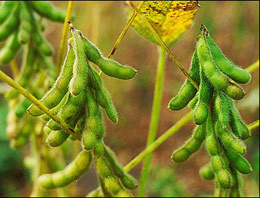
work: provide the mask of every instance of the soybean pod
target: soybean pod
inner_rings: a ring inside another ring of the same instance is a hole
[[[56,8],[48,1],[29,1],[30,6],[40,15],[53,21],[62,22],[64,22],[66,13],[61,10],[60,10]]]
[[[188,79],[186,79],[184,83],[180,89],[178,93],[178,95],[171,99],[171,100],[168,105],[168,108],[172,110],[179,110],[183,108],[190,102],[197,92],[197,90],[196,89]],[[198,84],[200,83],[200,79],[199,72],[200,70],[199,65],[199,61],[197,53],[197,50],[195,50],[195,51],[192,58],[191,66],[189,74],[194,81]]]
[[[47,174],[41,175],[38,179],[40,186],[46,189],[49,189],[63,187],[76,180],[85,172],[89,169],[92,159],[92,155],[90,152],[83,150],[76,157],[73,161],[62,170],[51,174]]]
[[[0,25],[0,41],[2,41],[6,39],[6,38],[10,36],[10,32],[12,32],[17,26],[19,22],[18,18],[19,12],[19,2],[15,2],[15,4],[12,8],[10,13],[6,20]]]
[[[222,128],[226,129],[228,128],[230,119],[229,114],[229,104],[228,99],[226,95],[218,91],[217,90],[214,102],[214,108],[216,112],[216,116],[220,123]]]
[[[4,47],[0,51],[0,63],[3,64],[8,64],[11,60],[15,58],[16,54],[21,47],[21,45],[19,41],[18,40],[18,33],[17,31],[13,33],[8,37],[8,38]]]
[[[227,190],[221,186],[221,185],[215,177],[215,183],[214,181],[215,184],[214,197],[227,197]]]
[[[208,106],[213,96],[214,89],[213,88],[211,84],[206,77],[203,71],[201,64],[200,65],[200,85],[198,95],[198,102],[193,112],[193,117],[196,124],[199,125],[203,124],[206,120],[208,115]]]
[[[242,197],[243,195],[241,188],[242,186],[242,179],[240,174],[235,168],[231,166],[231,168],[230,166],[232,177],[233,175],[234,185],[231,187],[229,197]]]
[[[19,16],[20,22],[18,34],[18,39],[21,44],[25,44],[29,41],[31,32],[32,32],[32,25],[31,14],[26,3],[25,2],[21,2],[21,10]]]
[[[73,27],[71,23],[70,24],[70,28],[74,41],[74,45],[73,49],[75,54],[75,61],[73,65],[73,76],[71,80],[69,86],[69,92],[75,96],[79,94],[80,92],[85,91],[88,81],[88,65],[86,57],[84,50],[85,50],[83,44],[81,37],[81,33],[80,33]]]
[[[134,178],[129,174],[125,171],[121,164],[116,160],[116,157],[112,150],[109,147],[105,146],[104,145],[105,150],[104,155],[107,160],[109,163],[115,174],[120,180],[124,186],[125,187],[132,190],[136,188],[137,187],[137,183],[135,178]]]
[[[89,66],[89,77],[90,85],[96,92],[96,99],[99,104],[106,110],[106,113],[112,122],[117,123],[118,121],[118,117],[117,112],[114,106],[110,95],[107,90],[106,90],[102,84],[101,78],[100,77],[96,71]]]
[[[206,180],[211,180],[215,178],[215,175],[212,168],[211,163],[207,163],[207,164],[202,167],[201,167],[199,172],[201,177]]]
[[[12,9],[12,7],[17,3],[13,1],[4,1],[0,8],[0,24],[2,24],[6,19],[9,15]]]
[[[15,113],[17,117],[21,117],[25,114],[26,110],[31,104],[31,103],[27,98],[23,98],[23,100],[16,106]]]
[[[189,138],[183,146],[182,146],[172,154],[171,159],[176,162],[181,162],[185,161],[194,153],[198,151],[205,139],[206,135],[206,125],[204,124],[201,125],[196,127],[194,130],[192,137]]]
[[[47,93],[40,101],[41,102],[47,107],[51,109],[60,103],[60,102],[68,90],[68,85],[70,81],[72,74],[72,66],[74,62],[75,58],[75,55],[71,45],[69,45],[67,54],[60,73],[59,76],[55,82],[53,86]],[[43,114],[43,113],[37,106],[33,105],[31,105],[28,110],[29,113],[34,116],[39,116]]]
[[[219,69],[233,80],[239,83],[247,83],[250,81],[251,77],[250,73],[247,71],[235,65],[227,58],[224,55],[220,49],[211,37],[209,35],[206,37],[206,41],[208,45],[215,63],[219,68]]]
[[[103,56],[97,47],[86,38],[87,37],[82,36],[83,44],[84,42],[85,52],[88,60],[89,60],[99,66],[100,68],[106,75],[120,79],[124,79],[125,80],[133,78],[136,74],[136,70],[128,66],[123,66],[119,63],[113,60],[108,59]]]
[[[251,133],[247,126],[243,121],[241,117],[239,112],[236,107],[233,100],[229,98],[228,98],[230,110],[230,123],[233,133],[237,136],[243,140],[244,140],[251,136]]]

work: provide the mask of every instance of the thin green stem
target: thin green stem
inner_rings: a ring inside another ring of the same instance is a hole
[[[67,39],[69,30],[69,26],[68,21],[69,20],[71,19],[74,5],[74,1],[69,1],[68,4],[66,15],[63,28],[62,37],[60,47],[58,53],[57,68],[56,75],[58,76],[61,69],[63,58],[64,60],[65,53],[64,53],[65,51]]]
[[[11,69],[13,76],[14,80],[18,75],[19,73],[19,69],[17,63],[15,59],[13,59],[10,63]]]
[[[251,73],[255,70],[259,68],[259,60],[256,61],[256,62],[246,68],[247,71]]]
[[[79,134],[78,136],[72,128],[71,128],[62,120],[55,114],[53,113],[43,104],[28,91],[21,86],[8,76],[0,70],[0,79],[2,80],[9,85],[14,88],[25,97],[34,104],[41,110],[57,123],[63,127],[65,129],[72,135],[77,139],[80,140]]]
[[[259,120],[256,121],[248,125],[249,130],[252,130],[258,127],[259,127]]]
[[[132,2],[129,2],[132,8],[136,10],[142,18],[145,23],[145,24],[157,40],[161,46],[162,47],[163,47],[170,57],[175,63],[178,67],[183,73],[190,81],[194,87],[198,90],[199,90],[199,87],[195,81],[193,80],[189,74],[182,65],[175,57],[173,54],[161,38],[158,34],[154,29],[145,16],[141,13],[139,11]]]
[[[155,84],[154,96],[152,109],[150,127],[147,140],[147,147],[152,143],[154,142],[157,132],[160,113],[160,111],[162,96],[163,85],[164,73],[165,64],[166,54],[165,50],[163,48],[159,48],[159,57],[157,69],[157,74]],[[139,189],[138,196],[143,197],[145,189],[147,178],[149,172],[149,168],[152,156],[151,152],[146,158],[144,162],[142,171],[140,179]]]

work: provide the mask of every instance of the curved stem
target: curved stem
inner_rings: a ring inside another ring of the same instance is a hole
[[[64,53],[66,45],[69,29],[68,19],[69,20],[71,19],[74,5],[74,1],[69,1],[68,4],[66,15],[63,28],[62,37],[60,47],[58,53],[57,68],[56,75],[58,76],[59,73],[61,69],[63,58],[64,60],[65,53]]]
[[[63,127],[65,129],[72,135],[77,139],[80,139],[79,134],[78,136],[72,128],[71,128],[62,120],[55,114],[53,113],[43,104],[28,91],[21,86],[8,76],[0,70],[0,79],[7,83],[9,85],[14,88],[31,102],[34,104],[41,110],[57,123]]]
[[[161,101],[162,97],[163,83],[164,74],[165,62],[166,54],[164,49],[163,48],[159,48],[159,57],[157,70],[157,74],[156,78],[154,96],[152,110],[151,118],[150,127],[147,140],[147,147],[152,143],[154,142],[156,135],[158,127],[159,118],[160,114]],[[147,178],[149,172],[149,168],[152,156],[152,153],[149,153],[149,155],[147,155],[143,165],[143,167],[140,179],[139,189],[138,196],[143,197],[145,189]]]
[[[252,130],[258,127],[259,127],[259,120],[256,121],[248,125],[249,130]]]

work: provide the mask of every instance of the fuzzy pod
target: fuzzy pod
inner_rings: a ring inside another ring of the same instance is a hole
[[[85,53],[85,51],[82,39],[80,34],[75,28],[71,27],[70,26],[71,33],[73,37],[74,41],[74,45],[73,48],[75,55],[75,61],[73,65],[73,76],[71,80],[69,86],[69,92],[75,96],[79,94],[81,93],[79,92],[85,91],[86,86],[87,88],[88,78],[88,65]]]
[[[215,175],[211,165],[211,163],[209,163],[207,164],[200,168],[200,169],[199,173],[202,178],[206,180],[213,180],[215,177]]]
[[[73,161],[62,170],[51,174],[46,174],[42,175],[38,178],[38,182],[40,186],[46,189],[49,189],[63,187],[76,180],[85,172],[89,169],[92,160],[92,156],[90,152],[83,150],[76,157]]]
[[[94,151],[94,156],[97,158],[101,157],[102,155],[103,157],[104,151],[104,144],[102,140],[100,139],[98,139],[95,144]]]
[[[227,190],[221,186],[216,178],[215,179],[215,183],[214,181],[215,184],[214,197],[227,197]]]
[[[31,103],[27,98],[23,98],[23,99],[16,107],[15,112],[16,116],[20,118],[26,113],[26,109],[31,105]]]
[[[228,98],[229,102],[230,110],[230,123],[232,130],[232,131],[235,135],[243,140],[244,140],[251,136],[251,133],[247,126],[243,121],[238,110],[235,105],[233,100],[230,98]]]
[[[193,118],[196,124],[199,125],[203,124],[206,120],[208,115],[208,106],[213,96],[214,89],[213,88],[211,84],[206,77],[203,71],[201,64],[200,65],[200,88],[198,94],[198,102],[193,112]]]
[[[105,178],[109,177],[113,175],[113,171],[111,169],[109,165],[109,163],[105,157],[104,156],[100,156],[102,157],[96,158],[95,162],[96,160],[96,167],[98,175],[101,178]]]
[[[116,197],[132,197],[134,196],[125,190],[123,189],[119,191],[115,196]]]
[[[212,156],[218,155],[219,154],[219,150],[220,150],[219,144],[216,138],[215,137],[213,125],[212,120],[212,116],[210,113],[207,119],[206,126],[207,137],[206,138],[206,146],[208,153]]]
[[[246,147],[244,143],[240,140],[232,133],[226,129],[225,128],[224,130],[219,121],[216,121],[215,126],[215,130],[216,134],[220,139],[224,146],[225,147],[228,149],[231,149],[240,154],[243,155],[246,153]]]
[[[75,126],[74,130],[76,134],[82,134],[83,131],[85,127],[86,119],[86,112],[84,111],[77,121],[76,125]],[[74,137],[73,135],[72,137]]]
[[[19,2],[15,2],[15,4],[11,9],[10,13],[7,14],[9,14],[7,18],[1,23],[0,28],[0,42],[4,40],[8,37],[10,36],[10,35],[17,26],[19,22],[19,20],[18,18],[20,9]]]
[[[58,77],[53,86],[40,101],[41,102],[47,107],[51,109],[60,103],[60,102],[68,90],[68,85],[72,76],[72,66],[74,62],[75,58],[75,55],[73,50],[70,45],[69,45],[67,54],[60,73]],[[28,112],[32,115],[35,116],[39,116],[43,114],[43,112],[34,105],[32,105],[28,108]]]
[[[1,6],[0,9],[0,24],[2,24],[8,17],[14,5],[16,5],[16,2],[14,1],[4,1]]]
[[[112,195],[113,198],[122,188],[122,187],[118,181],[116,177],[112,176],[108,177],[103,179],[104,187],[109,194]]]
[[[28,1],[28,4],[40,15],[53,21],[55,21],[63,23],[65,19],[66,13],[63,11],[54,7],[49,1]]]
[[[218,92],[217,90],[216,95],[214,102],[214,109],[215,109],[218,120],[220,123],[221,127],[224,127],[222,128],[227,129],[229,125],[230,117],[229,115],[230,107],[227,96],[221,92]]]
[[[85,131],[87,132],[83,132],[82,135],[81,143],[83,148],[87,150],[90,150],[94,148],[95,146],[95,142],[96,144],[97,139],[96,135],[91,131]]]
[[[19,15],[20,23],[18,33],[18,39],[21,44],[25,44],[29,42],[30,36],[31,33],[33,28],[32,27],[31,14],[26,3],[25,2],[21,2],[20,4],[21,6],[21,10]]]
[[[14,59],[17,53],[21,47],[21,45],[18,40],[18,34],[17,32],[13,32],[8,38],[6,42],[4,47],[0,50],[0,63],[6,65],[4,64],[8,64],[12,59]]]
[[[230,97],[235,100],[239,100],[241,99],[245,96],[245,92],[240,86],[229,81],[229,85],[226,90],[225,93]]]
[[[194,130],[193,135],[186,141],[187,142],[172,154],[171,159],[176,162],[183,162],[187,160],[192,154],[198,151],[205,139],[206,128],[204,123],[203,125],[197,126]]]
[[[96,99],[99,105],[103,107],[105,110],[107,115],[110,119],[112,121],[115,123],[119,122],[118,121],[118,115],[116,110],[113,104],[111,97],[109,93],[102,84],[101,78],[100,77],[96,71],[90,67],[89,66],[89,71],[90,75],[89,79],[90,81],[90,85],[96,92]]]
[[[217,45],[214,41],[210,36],[206,36],[206,41],[209,47],[213,58],[219,69],[233,80],[239,83],[247,83],[250,81],[251,77],[250,73],[247,71],[235,65],[227,58],[225,56]]]
[[[188,103],[188,107],[192,110],[194,110],[195,106],[196,107],[198,100],[198,93],[197,93],[192,100]]]
[[[235,169],[239,171],[241,173],[245,174],[249,174],[253,170],[249,162],[242,156],[238,153],[233,151],[230,149],[226,149],[225,152],[227,157]]]
[[[126,172],[123,167],[116,159],[116,157],[112,150],[109,147],[105,146],[104,145],[105,149],[105,153],[104,153],[106,158],[114,172],[117,177],[119,177],[119,178],[124,186],[125,187],[132,190],[136,188],[137,187],[137,183],[136,179]]]
[[[81,92],[79,95],[75,96],[74,96],[71,94],[70,93],[66,102],[59,111],[57,115],[58,117],[66,123],[68,124],[70,123],[79,115],[80,111],[85,104],[86,100],[86,94],[85,92]],[[47,126],[53,130],[60,130],[61,128],[61,126],[53,120],[49,120],[47,124]]]
[[[192,99],[195,95],[196,95],[197,91],[196,89],[188,79],[186,79],[184,83],[180,89],[177,95],[173,98],[171,100],[168,105],[168,108],[172,110],[179,110],[184,108]],[[200,70],[199,65],[199,61],[197,53],[197,50],[195,50],[195,51],[192,58],[190,72],[189,70],[189,74],[194,81],[198,84],[200,83],[200,74],[199,76]]]

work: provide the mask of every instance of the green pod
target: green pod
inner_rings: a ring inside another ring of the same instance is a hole
[[[233,80],[239,83],[247,83],[250,81],[251,77],[250,73],[247,71],[235,65],[227,58],[224,55],[214,41],[210,36],[206,36],[206,41],[210,49],[214,61],[223,73],[224,73],[228,76]]]
[[[116,123],[118,122],[118,117],[117,112],[114,106],[110,95],[108,91],[103,87],[102,82],[100,77],[96,71],[90,67],[89,66],[89,71],[90,75],[89,80],[90,78],[90,85],[96,92],[96,99],[100,106],[102,106],[106,111],[106,113],[112,122]]]
[[[73,76],[71,80],[69,86],[69,92],[75,96],[79,94],[81,93],[79,92],[85,91],[86,86],[87,88],[88,78],[88,64],[86,58],[84,46],[82,41],[81,36],[75,28],[71,27],[70,28],[74,41],[74,45],[73,49],[75,54],[75,61],[73,65]]]
[[[0,24],[4,23],[2,22],[6,20],[10,13],[13,7],[16,3],[17,2],[11,1],[4,1],[1,6],[0,9]]]
[[[85,92],[81,92],[79,95],[75,96],[74,96],[71,94],[70,93],[66,102],[59,111],[57,115],[58,117],[66,123],[68,124],[70,123],[79,115],[80,111],[85,104],[86,100],[86,94]],[[61,129],[61,126],[53,120],[49,120],[47,124],[47,126],[53,130],[57,130]]]
[[[197,126],[194,130],[193,135],[186,141],[187,142],[172,154],[171,159],[176,162],[181,162],[185,161],[194,153],[198,151],[205,139],[206,128],[204,123],[203,125]]]
[[[4,47],[0,51],[0,63],[3,64],[7,64],[13,59],[14,59],[18,51],[21,47],[21,45],[18,40],[18,34],[19,33],[15,32],[11,34],[7,40],[7,41]]]
[[[35,50],[31,47],[27,46],[25,50],[24,50],[22,66],[21,65],[21,70],[17,79],[18,85],[19,83],[22,87],[26,87],[29,83],[33,74],[34,68],[35,57],[34,57],[36,53],[35,54]],[[17,90],[13,89],[6,95],[7,99],[11,99],[16,98],[19,94],[19,92]]]
[[[194,110],[195,107],[198,101],[198,94],[196,94],[192,100],[188,103],[188,107],[193,110]]]
[[[214,108],[216,112],[218,120],[219,120],[221,126],[225,129],[227,129],[228,128],[230,119],[229,114],[229,109],[230,111],[228,99],[225,94],[224,94],[221,92],[216,92],[216,96],[214,102]]]
[[[171,99],[171,100],[168,105],[168,108],[172,110],[179,110],[184,108],[192,99],[195,95],[196,95],[197,91],[196,89],[188,79],[186,79],[184,83],[180,89],[178,93],[178,95]],[[198,84],[200,83],[200,75],[199,61],[197,53],[197,50],[195,50],[195,51],[192,58],[191,67],[189,73],[189,74],[194,81]]]
[[[29,1],[30,6],[40,15],[53,21],[55,21],[63,23],[65,19],[66,13],[63,11],[54,7],[49,1]]]
[[[244,143],[240,140],[232,133],[227,130],[223,129],[219,121],[216,121],[215,126],[216,135],[218,136],[223,144],[227,149],[231,149],[240,154],[243,155],[246,153],[246,147]]]
[[[227,197],[227,190],[220,185],[217,179],[216,178],[214,183],[215,183],[214,197]]]
[[[213,115],[209,114],[207,119],[206,128],[207,133],[206,142],[206,146],[208,153],[212,156],[218,155],[219,153],[220,148],[219,147],[219,143],[218,143],[216,138],[215,138],[213,125],[212,122],[212,116]]]
[[[67,131],[63,129],[55,131],[53,131],[49,132],[48,136],[46,140],[46,142],[49,146],[53,147],[57,147],[64,143],[67,139],[69,137],[69,133],[65,132]]]
[[[82,34],[82,39],[85,49],[85,53],[87,57],[88,60],[96,64],[97,64],[99,59],[103,59],[103,56],[99,49],[90,41]]]
[[[74,129],[75,133],[80,135],[80,133],[81,135],[85,127],[86,119],[86,115],[85,110],[82,114],[82,116],[80,116],[76,124]]]
[[[95,144],[97,140],[96,136],[92,131],[88,130],[86,132],[85,130],[82,134],[82,136],[81,143],[83,148],[87,150],[90,150],[94,148],[95,146]]]
[[[209,163],[207,164],[202,167],[201,167],[199,172],[201,177],[206,180],[213,180],[215,177],[215,175],[211,165],[211,163]]]
[[[247,126],[243,121],[238,110],[235,105],[234,101],[232,99],[228,98],[229,102],[230,112],[230,123],[233,133],[237,136],[243,140],[244,140],[251,136],[251,133]]]
[[[245,91],[239,86],[238,85],[233,83],[229,81],[229,85],[226,90],[225,93],[230,97],[233,99],[238,100],[242,99],[245,95]]]
[[[9,15],[3,22],[0,26],[0,42],[4,40],[8,37],[9,37],[10,33],[16,28],[19,22],[18,17],[20,8],[19,3],[20,2],[15,2],[15,4],[12,8],[10,13],[8,13]]]
[[[92,160],[92,156],[90,152],[83,150],[76,157],[73,161],[62,170],[51,174],[47,174],[41,175],[38,179],[39,185],[44,188],[47,189],[57,188],[65,186],[74,181],[78,179],[82,174],[88,170]]]
[[[68,85],[70,80],[72,76],[72,66],[73,64],[75,59],[75,55],[73,50],[70,45],[69,45],[67,54],[59,76],[55,82],[53,86],[40,101],[41,102],[47,107],[51,109],[60,103],[60,102],[68,90]],[[29,113],[34,116],[38,116],[43,114],[43,112],[34,105],[31,105],[28,109]]]
[[[31,102],[26,98],[24,98],[16,107],[15,112],[16,116],[20,118],[26,113],[26,109],[31,105]]]
[[[208,106],[213,96],[214,89],[213,88],[210,82],[209,83],[203,71],[201,64],[200,65],[200,88],[198,94],[198,102],[193,112],[193,117],[196,124],[199,125],[203,124],[206,120],[208,115]]]
[[[235,169],[232,166],[231,169],[231,173],[234,181],[234,185],[232,186],[230,190],[229,197],[242,197],[243,195],[241,188],[242,186],[242,179],[239,172]]]
[[[134,196],[125,190],[123,189],[121,190],[116,194],[115,193],[115,197],[132,197]]]
[[[18,33],[18,39],[21,44],[25,44],[28,43],[29,39],[30,39],[30,35],[32,31],[32,27],[31,14],[28,8],[26,3],[25,2],[21,2],[21,10],[19,15],[20,23]]]
[[[13,148],[19,149],[23,147],[28,141],[28,137],[24,136],[19,136],[19,137],[15,139],[11,139],[10,142],[10,147]]]
[[[102,155],[103,157],[104,151],[104,144],[102,140],[101,139],[97,139],[96,144],[95,142],[94,152],[94,156],[97,158],[101,157]]]
[[[117,178],[113,177],[115,176],[111,176],[103,179],[104,185],[104,187],[109,194],[112,195],[113,198],[122,188],[119,182],[118,182]]]
[[[106,158],[114,172],[117,177],[119,177],[123,185],[127,188],[132,190],[136,188],[137,186],[137,184],[136,179],[126,172],[122,166],[116,159],[116,157],[112,150],[109,147],[105,146],[104,145],[105,149],[105,153],[104,153]]]
[[[44,126],[43,130],[47,136],[48,135],[53,131],[49,128],[50,127]]]
[[[36,45],[37,45],[37,49],[41,52],[40,53],[44,54],[46,56],[52,56],[54,52],[53,48],[49,42],[43,37],[39,29],[38,25],[35,20],[31,20],[33,21],[33,25],[32,38]]]
[[[96,159],[96,167],[98,175],[101,178],[105,178],[109,177],[113,175],[113,173],[109,165],[109,163],[105,157],[102,156]]]
[[[252,168],[249,162],[242,156],[238,153],[233,151],[230,149],[226,149],[225,152],[227,157],[235,169],[237,169],[240,173],[247,174],[251,172],[252,172],[253,169]]]

